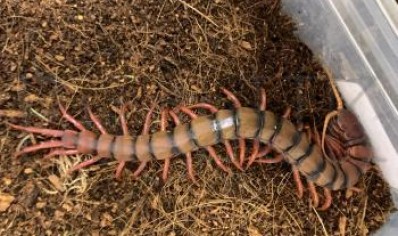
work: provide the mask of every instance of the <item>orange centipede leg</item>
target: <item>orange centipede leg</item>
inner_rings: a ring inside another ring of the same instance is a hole
[[[293,177],[295,181],[297,189],[297,194],[300,199],[303,197],[304,187],[303,189],[303,184],[300,177],[300,173],[294,166],[292,171],[293,173]]]
[[[14,154],[14,158],[16,158],[24,154],[33,152],[44,149],[48,149],[52,148],[61,147],[63,146],[63,142],[60,140],[49,140],[35,145],[29,146]]]
[[[86,161],[80,163],[76,165],[69,169],[67,173],[69,174],[73,172],[89,166],[96,163],[97,162],[103,158],[104,157],[100,157],[98,156],[96,157],[95,157]]]
[[[68,120],[71,123],[78,129],[81,131],[83,131],[87,129],[78,121],[69,114],[67,113],[66,109],[62,106],[60,102],[58,102],[59,108],[64,118]]]
[[[26,127],[18,125],[13,124],[8,122],[5,123],[14,129],[31,133],[41,134],[42,135],[52,137],[61,137],[64,135],[65,131],[61,130],[47,129],[43,128],[39,128],[30,126],[31,127]]]
[[[142,132],[142,135],[146,135],[149,134],[149,131],[151,123],[151,117],[155,108],[157,104],[158,103],[153,103],[153,104],[147,114],[145,120]],[[145,161],[141,162],[138,168],[134,171],[133,176],[134,179],[138,178],[138,177],[142,172],[145,168],[148,162],[149,161]],[[119,165],[120,165],[123,163],[121,162]],[[124,162],[123,165],[125,164]]]
[[[324,203],[319,210],[323,211],[328,209],[328,207],[329,209],[332,203],[332,198],[331,191],[329,189],[325,188],[324,189],[324,193],[325,199]]]
[[[263,158],[256,160],[256,163],[267,164],[273,164],[278,163],[283,161],[283,155],[281,154],[276,155],[274,158]]]
[[[249,162],[248,163],[247,168],[251,166],[254,161],[255,163],[255,161],[258,156],[260,144],[260,141],[256,139],[256,140],[253,141],[253,149],[252,153],[249,158]]]
[[[223,164],[221,160],[216,153],[215,149],[211,146],[207,146],[209,147],[205,147],[205,148],[216,163],[217,167],[218,166],[224,171],[228,173],[231,173],[230,169]]]
[[[256,138],[253,142],[253,149],[252,153],[249,158],[249,162],[248,163],[247,168],[251,166],[259,156],[260,141],[257,139]],[[259,110],[261,111],[265,111],[266,109],[266,96],[265,89],[261,89],[261,94],[260,99]],[[262,156],[265,154],[261,155]]]
[[[126,120],[125,115],[126,104],[122,104],[120,108],[115,108],[117,107],[111,106],[111,108],[112,110],[119,115],[120,123],[122,128],[123,134],[124,135],[128,135],[129,133],[127,124]],[[123,170],[126,163],[126,161],[119,161],[118,165],[116,169],[115,174],[116,179],[121,179],[121,175]],[[93,118],[92,120],[94,121]]]
[[[244,139],[243,138],[239,138],[239,148],[240,152],[239,157],[239,163],[242,167],[245,159],[246,151],[246,143]],[[239,108],[242,106],[238,98],[230,91],[224,88],[221,88],[221,91],[226,95],[229,100],[233,102],[235,108]]]
[[[69,174],[73,172],[89,166],[94,164],[103,158],[103,157],[96,156],[91,159],[82,162],[74,166],[70,169],[68,171]],[[102,134],[107,134],[107,132],[99,120],[97,116],[93,113],[89,107],[87,108],[90,118],[98,129],[99,129]],[[51,152],[44,158],[47,158],[56,155],[69,155],[78,154],[77,150],[55,150]]]
[[[147,161],[143,162],[141,162],[139,166],[135,171],[133,174],[133,178],[135,179],[138,178],[138,177],[145,168],[147,164]]]
[[[189,178],[195,183],[197,183],[194,172],[192,164],[192,154],[193,153],[189,152],[185,154],[186,160],[187,173]],[[176,125],[179,125],[181,122],[176,113],[172,110],[170,110],[169,113],[173,120]]]
[[[116,179],[120,179],[122,174],[123,168],[124,170],[125,164],[127,162],[123,161],[120,161],[117,166],[115,173],[115,177]]]
[[[257,157],[262,157],[270,153],[271,153],[272,149],[271,145],[266,145],[263,149],[258,152]]]
[[[318,207],[319,203],[319,198],[318,194],[316,190],[316,188],[313,182],[309,181],[307,181],[308,183],[308,188],[311,195],[312,201],[313,206],[316,208]]]
[[[216,113],[218,110],[214,105],[207,103],[200,103],[196,104],[188,106],[189,109],[193,109],[202,108],[208,110],[212,113]]]
[[[99,120],[97,116],[93,113],[89,107],[87,108],[90,118],[98,129],[100,130],[101,134],[108,134],[108,133]]]
[[[227,97],[227,98],[233,102],[235,108],[237,108],[241,107],[241,104],[238,98],[230,91],[224,88],[221,88],[221,90]]]
[[[57,156],[63,156],[74,155],[79,154],[78,150],[76,149],[72,149],[68,150],[64,149],[57,149],[53,150],[42,158],[45,159],[49,159],[50,157]]]
[[[239,158],[239,162],[241,166],[243,166],[245,158],[246,152],[246,143],[244,139],[242,138],[241,138],[238,140],[239,144],[239,151],[240,149]]]
[[[227,154],[230,158],[231,162],[235,165],[235,167],[242,171],[243,171],[243,170],[240,164],[235,158],[233,151],[233,149],[231,143],[227,140],[225,140],[224,143],[224,145],[226,149]]]
[[[167,126],[168,111],[167,109],[163,109],[161,113],[160,129],[161,131],[165,131]],[[170,166],[170,157],[166,157],[164,161],[164,166],[162,174],[162,179],[165,183],[166,182],[168,175],[169,168]]]

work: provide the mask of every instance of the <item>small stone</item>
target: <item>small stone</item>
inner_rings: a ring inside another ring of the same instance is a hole
[[[66,203],[62,205],[62,208],[66,210],[67,212],[71,212],[73,208],[72,206]]]
[[[33,173],[33,169],[31,168],[26,168],[25,170],[24,168],[24,173],[26,174],[30,174]]]
[[[4,184],[4,185],[8,186],[11,185],[12,181],[12,180],[6,177],[2,179]]]
[[[84,17],[83,15],[78,15],[74,18],[77,18],[75,19],[81,21],[85,18]]]
[[[17,66],[15,63],[11,63],[10,66],[10,71],[13,72],[16,70]]]
[[[36,205],[37,210],[38,209],[42,209],[46,206],[46,202],[37,202]]]
[[[25,78],[28,79],[29,79],[33,78],[33,74],[28,72],[28,73],[25,74]]]
[[[58,176],[54,175],[50,175],[48,178],[49,180],[56,189],[62,192],[65,190],[64,187],[61,182]]]
[[[57,209],[54,213],[55,218],[58,219],[63,219],[65,214],[64,212],[58,210]]]
[[[15,198],[14,196],[6,194],[0,194],[0,212],[2,212],[6,211],[14,200]]]
[[[250,43],[246,41],[241,41],[240,44],[241,47],[247,50],[252,50],[252,47]]]
[[[55,58],[56,60],[61,62],[65,60],[65,57],[61,55],[56,55]]]

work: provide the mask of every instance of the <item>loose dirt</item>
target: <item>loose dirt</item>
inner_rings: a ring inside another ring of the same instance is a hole
[[[146,113],[154,101],[158,102],[150,132],[158,130],[160,108],[206,101],[220,107],[231,107],[231,103],[220,94],[220,86],[233,90],[245,106],[257,107],[260,87],[267,90],[267,108],[281,115],[288,105],[292,108],[291,120],[321,129],[325,115],[337,106],[326,73],[307,47],[294,36],[294,21],[280,12],[280,0],[256,1],[229,1],[223,0],[201,1],[170,0],[166,1],[145,0],[127,1],[57,1],[0,1],[0,154],[0,211],[0,233],[6,235],[251,235],[366,235],[380,227],[393,209],[387,186],[376,170],[370,171],[359,183],[360,193],[333,192],[333,206],[326,212],[319,212],[309,204],[308,191],[303,199],[298,199],[289,164],[255,165],[244,173],[235,169],[231,176],[218,169],[203,150],[194,153],[194,167],[198,181],[197,186],[187,178],[183,157],[173,158],[169,179],[165,184],[159,179],[162,163],[151,163],[137,181],[131,178],[131,173],[138,165],[131,162],[124,171],[122,181],[114,180],[115,161],[107,160],[71,175],[66,173],[69,167],[91,156],[55,157],[45,161],[43,157],[45,151],[23,156],[18,162],[10,157],[19,147],[45,139],[9,129],[5,122],[59,129],[73,128],[60,115],[57,104],[58,100],[88,128],[94,129],[85,108],[89,106],[99,117],[109,132],[121,134],[118,116],[110,108],[127,102],[129,131],[133,135],[140,134]],[[226,160],[223,146],[217,146],[217,151]]]

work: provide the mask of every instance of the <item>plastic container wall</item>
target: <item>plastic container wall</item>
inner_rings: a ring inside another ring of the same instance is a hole
[[[357,115],[367,132],[375,152],[375,162],[380,168],[386,181],[390,184],[391,192],[395,206],[398,207],[398,77],[398,3],[394,0],[322,0],[282,0],[283,10],[296,21],[298,36],[311,48],[314,53],[332,73],[338,87],[346,103]],[[390,220],[376,235],[398,235],[398,213],[390,215]]]

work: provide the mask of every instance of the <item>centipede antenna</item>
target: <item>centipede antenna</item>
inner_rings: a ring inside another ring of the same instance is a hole
[[[322,136],[321,144],[323,153],[325,157],[331,158],[326,154],[325,147],[325,142],[326,132],[328,125],[330,121],[334,116],[338,115],[339,111],[337,110],[333,110],[335,111],[330,112],[326,115],[323,127]]]
[[[337,106],[336,110],[340,110],[343,109],[343,101],[341,97],[339,92],[338,91],[337,87],[333,79],[332,78],[332,74],[330,70],[329,69],[325,69],[327,77],[330,83],[330,85],[331,87],[336,100]]]
[[[324,155],[329,158],[330,157],[326,154],[325,147],[325,140],[326,132],[328,125],[330,121],[334,116],[338,115],[339,111],[343,109],[343,101],[338,90],[336,85],[333,79],[332,78],[332,74],[330,70],[329,69],[325,69],[325,71],[331,87],[336,100],[337,106],[336,110],[333,111],[328,113],[325,118],[323,127],[322,136],[322,150]]]

